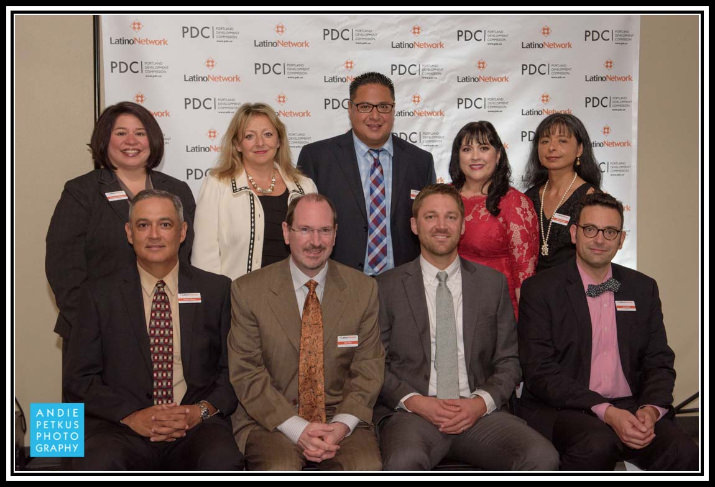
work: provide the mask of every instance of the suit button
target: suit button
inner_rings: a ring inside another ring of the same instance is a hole
[[[362,269],[364,265],[363,263],[358,263],[358,268]]]
[[[147,399],[152,399],[152,393],[147,393],[146,396]]]
[[[368,226],[364,226],[364,232],[367,233],[368,231]]]

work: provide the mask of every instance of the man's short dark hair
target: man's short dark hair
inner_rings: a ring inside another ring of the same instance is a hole
[[[436,183],[424,187],[419,193],[413,202],[412,211],[412,217],[417,218],[419,210],[425,198],[432,195],[437,194],[446,195],[451,197],[456,201],[460,214],[464,218],[465,213],[464,204],[458,190],[452,184]]]
[[[395,94],[393,82],[386,76],[377,72],[367,72],[356,77],[350,84],[349,91],[350,100],[353,101],[356,93],[359,87],[368,84],[379,84],[387,87],[390,91],[393,102],[395,99]]]
[[[129,201],[129,220],[131,221],[134,206],[140,201],[151,198],[158,198],[167,199],[171,201],[176,211],[178,219],[180,224],[184,222],[183,204],[180,198],[176,195],[165,190],[153,189],[145,189],[134,196],[134,198]]]
[[[622,203],[608,193],[597,191],[596,192],[585,195],[579,202],[576,207],[575,218],[573,221],[574,224],[580,224],[580,215],[583,209],[583,208],[591,206],[601,206],[614,209],[619,213],[621,220],[621,229],[623,228],[624,218],[624,209]]]

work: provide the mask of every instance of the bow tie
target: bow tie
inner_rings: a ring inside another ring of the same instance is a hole
[[[586,293],[587,296],[592,297],[596,297],[602,294],[607,291],[617,292],[621,285],[619,281],[612,277],[602,283],[597,285],[589,284]]]

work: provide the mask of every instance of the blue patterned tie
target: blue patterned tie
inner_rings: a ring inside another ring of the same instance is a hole
[[[369,199],[368,232],[368,263],[373,272],[376,274],[382,271],[385,267],[387,263],[387,220],[384,173],[378,156],[383,149],[372,149],[368,151],[373,158],[370,176]]]

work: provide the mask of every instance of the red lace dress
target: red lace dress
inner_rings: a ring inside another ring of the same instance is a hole
[[[510,188],[499,203],[500,213],[497,217],[490,214],[486,208],[486,196],[463,197],[466,218],[465,232],[460,241],[458,249],[459,255],[467,260],[488,266],[503,273],[506,277],[515,315],[518,319],[518,307],[515,290],[521,287],[524,280],[535,273],[539,249],[538,218],[530,199],[514,188]]]

